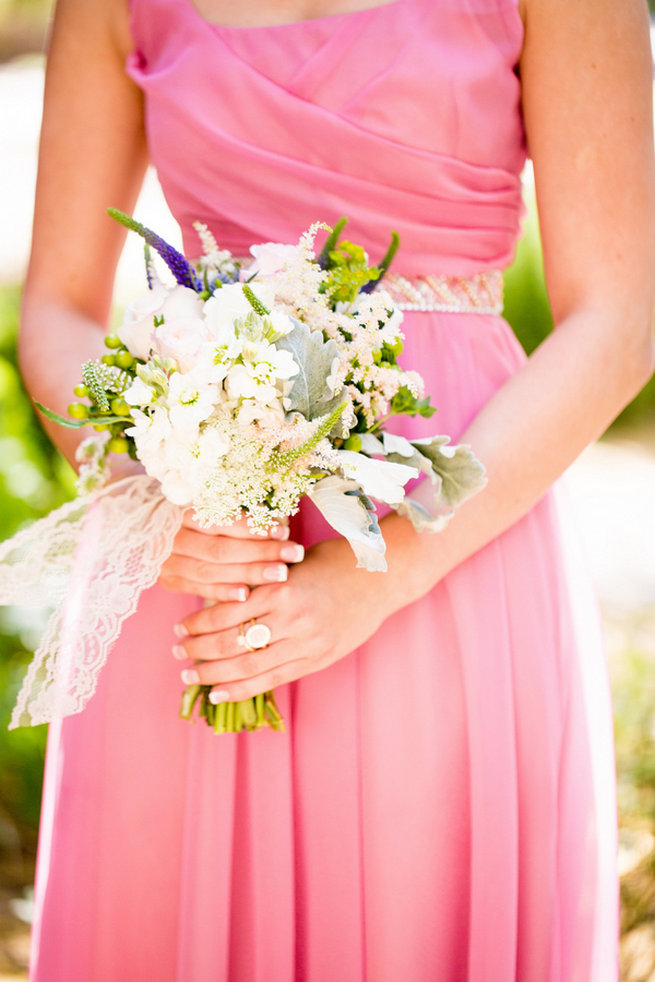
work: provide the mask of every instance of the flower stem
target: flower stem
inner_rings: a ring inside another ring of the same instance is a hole
[[[206,724],[216,733],[237,733],[243,730],[252,731],[268,726],[277,731],[284,731],[284,721],[276,703],[273,691],[269,691],[239,702],[213,704],[208,698],[213,686],[205,685],[189,685],[183,693],[180,711],[180,718],[191,720],[196,709],[198,717],[205,720]]]

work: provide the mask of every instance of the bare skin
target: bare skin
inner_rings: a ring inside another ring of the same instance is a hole
[[[193,659],[183,677],[216,686],[216,699],[242,699],[329,666],[369,638],[388,615],[419,598],[460,563],[522,517],[585,446],[599,434],[646,381],[654,367],[653,339],[655,214],[650,57],[646,8],[640,0],[526,0],[520,5],[527,33],[520,67],[527,134],[534,163],[548,286],[557,329],[478,415],[465,435],[487,467],[489,484],[438,537],[416,535],[407,521],[392,515],[382,521],[390,572],[380,577],[355,568],[348,544],[339,539],[320,543],[289,568],[287,581],[266,580],[266,569],[288,570],[282,550],[289,543],[250,537],[243,525],[200,532],[187,521],[160,576],[164,587],[224,601],[185,618],[175,655]],[[123,237],[103,216],[107,200],[130,210],[145,161],[140,95],[121,69],[130,44],[123,0],[60,0],[47,88],[46,117],[33,251],[25,298],[22,361],[29,386],[38,399],[60,408],[67,402],[81,352],[100,342],[110,294],[109,257],[116,257]],[[371,4],[263,3],[230,4],[205,0],[195,6],[207,19],[226,24],[237,12],[242,25],[277,23],[351,11]],[[244,654],[237,642],[239,623],[258,617],[271,628],[273,641],[264,651]],[[60,212],[60,201],[72,201],[76,222]]]

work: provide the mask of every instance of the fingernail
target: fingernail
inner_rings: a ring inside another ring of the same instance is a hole
[[[213,704],[217,704],[229,701],[230,697],[228,692],[223,690],[212,690],[209,694],[209,701]]]
[[[198,684],[200,680],[198,673],[195,669],[186,669],[181,672],[181,679],[184,684],[189,685]]]
[[[189,636],[189,632],[187,628],[182,623],[178,623],[173,626],[173,631],[176,636],[181,638]]]
[[[249,591],[246,587],[238,587],[230,590],[229,595],[230,599],[241,602],[247,600]]]
[[[288,568],[284,565],[274,565],[266,568],[263,573],[263,578],[268,581],[279,582],[287,580],[288,576]]]
[[[172,648],[172,653],[175,658],[179,660],[184,660],[189,657],[186,652],[183,646],[177,645]]]
[[[288,562],[299,562],[304,558],[305,550],[302,545],[292,544],[294,545],[288,545],[282,548],[280,554],[282,559]]]
[[[278,524],[271,530],[270,534],[271,538],[281,541],[286,541],[289,537],[290,531],[288,526],[280,524]]]

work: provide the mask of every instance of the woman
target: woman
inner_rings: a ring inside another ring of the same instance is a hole
[[[454,276],[471,295],[470,305],[406,313],[406,364],[420,368],[440,410],[440,429],[470,443],[487,467],[489,484],[438,537],[418,535],[395,514],[383,518],[390,572],[376,577],[354,567],[347,543],[331,538],[307,509],[292,530],[294,542],[249,537],[242,526],[201,532],[186,521],[160,579],[171,595],[152,590],[128,625],[89,708],[51,732],[38,877],[33,980],[291,980],[599,982],[616,978],[616,919],[610,715],[600,649],[583,582],[574,582],[549,485],[643,384],[652,370],[654,196],[647,17],[642,0],[399,0],[370,8],[362,2],[133,0],[129,16],[123,0],[59,0],[50,56],[32,258],[26,288],[21,357],[32,394],[48,406],[65,406],[81,360],[100,347],[122,235],[103,215],[107,204],[131,211],[149,150],[192,253],[192,220],[203,219],[235,254],[259,240],[293,241],[313,220],[351,215],[351,235],[377,257],[390,226],[402,233],[396,269],[412,280],[432,273]],[[517,233],[525,137],[534,163],[548,284],[557,329],[527,362],[500,317],[483,311],[478,279],[509,262]],[[242,699],[276,685],[288,730],[218,738],[174,718],[182,680],[211,683],[218,699]],[[254,655],[238,647],[239,632],[252,618],[270,627],[272,642]],[[200,610],[197,596],[221,602]]]

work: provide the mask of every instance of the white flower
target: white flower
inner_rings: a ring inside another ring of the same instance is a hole
[[[264,429],[272,428],[281,426],[284,422],[285,416],[284,411],[278,406],[263,405],[262,403],[254,399],[244,399],[237,412],[237,418],[239,425],[245,426],[253,422],[257,422],[258,426]]]
[[[250,251],[254,258],[254,262],[249,265],[248,269],[244,271],[246,276],[250,277],[256,273],[264,277],[269,276],[284,269],[286,265],[294,259],[298,253],[298,246],[269,242],[251,246]]]
[[[294,329],[294,322],[291,317],[273,308],[267,318],[272,326],[274,333],[276,339],[287,335]]]
[[[154,393],[152,389],[137,376],[127,390],[123,394],[124,399],[130,406],[140,406],[149,405],[153,400]]]
[[[275,379],[287,380],[297,375],[299,368],[291,352],[283,349],[277,349],[274,345],[262,340],[256,341],[244,340],[241,349],[241,354],[244,362],[255,377],[263,381],[271,381]]]
[[[160,282],[156,282],[151,290],[127,306],[122,324],[116,332],[121,341],[133,355],[143,360],[147,360],[152,344],[152,338],[154,327],[154,317],[159,313],[171,290]]]
[[[345,476],[353,479],[361,486],[365,493],[371,497],[389,504],[397,504],[404,498],[404,485],[412,478],[417,477],[419,473],[416,468],[384,460],[372,459],[360,453],[351,451],[339,450],[338,454],[340,466]]]
[[[177,317],[171,320],[165,319],[164,323],[156,328],[154,334],[154,341],[161,359],[173,358],[182,372],[189,372],[196,363],[203,343],[208,340],[208,330],[204,321],[196,317]]]
[[[125,430],[126,435],[134,438],[140,458],[145,464],[145,456],[151,457],[160,451],[163,442],[171,432],[171,423],[165,407],[158,406],[149,414],[145,413],[138,409],[132,411],[133,426]]]
[[[244,319],[252,312],[253,308],[245,295],[241,283],[225,285],[215,291],[213,295],[204,303],[204,315],[212,338],[219,338],[221,329],[225,330],[225,325],[232,325],[237,318]],[[269,310],[273,307],[274,296],[273,288],[268,284],[254,282],[249,285],[257,299]]]
[[[257,366],[247,363],[234,365],[228,372],[225,381],[225,387],[229,399],[233,400],[246,399],[255,399],[262,404],[267,404],[278,399],[278,392],[275,386],[267,377],[266,373],[256,373]]]
[[[183,475],[178,471],[167,471],[160,479],[162,492],[165,497],[174,504],[184,507],[188,506],[192,503],[194,495],[194,488],[188,483]]]
[[[199,318],[203,316],[204,303],[195,290],[181,285],[177,285],[168,291],[168,295],[161,308],[161,314],[165,320],[173,320],[179,317],[186,318]]]
[[[175,372],[170,376],[167,403],[169,409],[170,421],[174,429],[185,431],[197,430],[198,425],[210,416],[216,405],[220,400],[220,394],[216,386],[208,383],[205,374],[201,371],[185,373]]]

